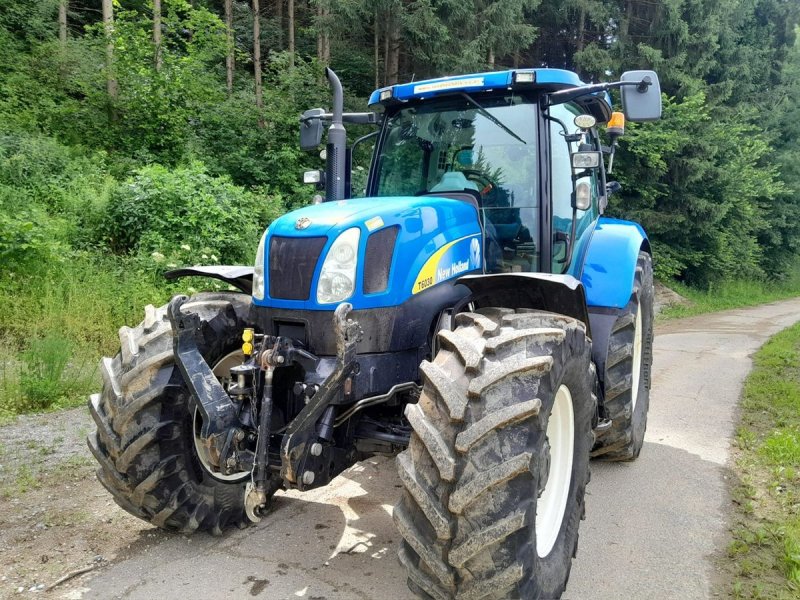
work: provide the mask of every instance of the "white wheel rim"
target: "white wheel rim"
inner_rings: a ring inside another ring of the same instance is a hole
[[[239,472],[226,475],[218,471],[209,458],[206,449],[199,439],[199,433],[202,427],[202,417],[199,410],[196,408],[193,418],[193,436],[195,451],[196,455],[204,470],[217,480],[228,482],[236,482],[244,480],[251,475],[248,471]],[[230,369],[234,366],[242,364],[244,355],[241,350],[236,350],[223,357],[213,366],[212,371],[215,376],[222,381],[230,377]]]
[[[641,307],[640,304],[637,308],[634,337],[633,348],[632,382],[631,397],[632,398],[631,409],[632,414],[635,409],[638,397],[642,352],[642,339],[641,316]]]
[[[568,499],[571,480],[574,451],[574,416],[571,392],[565,385],[561,385],[557,391],[547,427],[547,436],[550,446],[550,466],[548,478],[546,482],[540,482],[540,486],[544,483],[545,487],[544,491],[538,499],[535,522],[537,554],[541,558],[549,555],[553,548],[560,532]]]

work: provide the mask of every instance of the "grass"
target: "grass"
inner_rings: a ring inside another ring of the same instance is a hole
[[[714,284],[707,290],[696,289],[676,282],[667,282],[668,286],[682,296],[688,299],[691,303],[685,306],[673,306],[665,308],[659,315],[659,319],[665,319],[685,317],[712,312],[757,305],[794,297],[800,296],[800,266],[796,266],[794,270],[784,279],[772,282],[749,280],[725,281]]]
[[[745,384],[740,425],[737,432],[735,470],[738,482],[732,491],[734,514],[731,541],[727,549],[727,560],[723,566],[729,576],[729,588],[722,593],[735,598],[766,598],[787,599],[800,597],[800,323],[774,336],[755,356],[755,365]]]
[[[122,259],[98,256],[85,253],[37,272],[24,275],[7,275],[0,280],[0,383],[0,422],[6,421],[18,414],[71,407],[84,403],[87,395],[100,387],[97,365],[101,356],[115,354],[118,349],[117,329],[123,324],[135,324],[141,320],[143,307],[149,303],[161,304],[168,299],[174,288]]]

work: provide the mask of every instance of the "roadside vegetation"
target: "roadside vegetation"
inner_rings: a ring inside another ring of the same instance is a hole
[[[298,150],[298,116],[304,109],[329,105],[330,94],[320,74],[330,64],[342,77],[348,109],[363,110],[372,88],[447,74],[540,65],[576,70],[586,82],[616,78],[624,69],[656,68],[664,91],[664,119],[641,128],[631,125],[621,141],[614,172],[624,190],[610,199],[608,215],[640,221],[653,240],[656,275],[696,302],[682,314],[765,301],[796,293],[800,278],[792,272],[800,244],[800,173],[796,141],[800,136],[800,4],[779,0],[557,1],[349,0],[39,0],[0,0],[0,422],[17,414],[75,405],[98,386],[97,360],[116,351],[118,326],[140,321],[143,305],[164,303],[172,294],[215,284],[192,281],[169,285],[159,275],[174,265],[251,263],[260,232],[276,215],[309,202],[315,191],[299,183],[302,171],[323,166],[319,155]]]
[[[754,357],[755,367],[746,382],[742,404],[741,422],[736,435],[735,482],[732,492],[735,510],[731,532],[733,540],[727,548],[727,558],[720,566],[729,573],[723,594],[736,598],[764,598],[787,599],[800,597],[800,459],[800,323],[771,338]]]
[[[796,264],[783,279],[771,280],[746,279],[717,281],[704,288],[693,287],[674,281],[667,282],[669,287],[687,300],[686,304],[673,304],[663,309],[658,316],[659,320],[692,316],[712,312],[758,305],[800,296],[800,264]]]

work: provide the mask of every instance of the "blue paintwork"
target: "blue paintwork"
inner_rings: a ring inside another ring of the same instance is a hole
[[[325,256],[338,235],[352,227],[360,227],[359,258],[354,296],[346,300],[356,309],[387,307],[400,305],[411,297],[414,284],[425,262],[439,249],[448,243],[468,236],[481,235],[477,212],[472,205],[456,200],[427,196],[423,197],[397,197],[363,198],[330,202],[304,207],[286,214],[274,221],[268,229],[265,246],[267,254],[272,236],[301,237],[324,236],[328,238],[317,265],[311,287],[310,298],[306,301],[274,299],[269,296],[268,255],[265,264],[265,296],[263,300],[252,299],[256,305],[301,310],[334,310],[337,304],[318,304],[316,300],[317,283]],[[364,257],[368,235],[386,227],[400,226],[388,284],[386,291],[366,295],[362,294]],[[301,217],[309,218],[312,224],[304,230],[295,230],[295,223]],[[379,215],[384,224],[369,230],[366,222]]]
[[[645,232],[639,224],[622,220],[600,217],[589,242],[582,270],[578,269],[573,274],[580,277],[586,291],[587,305],[597,307],[622,308],[628,303],[632,292],[638,255],[642,246],[649,243]]]
[[[534,72],[536,76],[535,84],[516,84],[517,87],[531,89],[542,88],[550,90],[581,86],[586,85],[574,72],[560,69],[541,68],[539,69],[524,69],[490,72],[446,77],[390,86],[376,90],[370,95],[369,102],[370,106],[381,104],[380,99],[380,93],[385,90],[392,89],[392,100],[405,102],[414,99],[422,99],[462,91],[470,93],[501,89],[510,89],[514,87],[513,76],[514,72]],[[436,90],[419,91],[420,86],[428,86],[438,84],[454,84],[459,81],[465,81],[465,85]],[[606,92],[594,94],[610,105],[610,98]],[[481,77],[483,81],[479,84],[468,82]]]

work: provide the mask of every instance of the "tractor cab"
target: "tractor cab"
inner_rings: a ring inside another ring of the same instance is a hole
[[[343,115],[343,122],[373,122],[380,127],[365,192],[366,197],[426,196],[457,199],[475,205],[484,235],[484,273],[546,272],[578,275],[591,230],[607,203],[607,188],[601,152],[605,149],[600,142],[596,125],[613,118],[607,88],[622,87],[624,104],[635,120],[658,119],[661,107],[657,76],[649,71],[626,73],[619,83],[586,85],[572,72],[554,69],[527,69],[452,77],[393,86],[375,91],[369,99],[370,107],[383,112]],[[307,149],[316,148],[322,136],[321,122],[334,116],[319,108],[306,112],[301,120],[301,145]],[[345,193],[350,191],[352,153],[347,150],[343,176]],[[310,178],[323,188],[329,171]],[[339,199],[334,190],[328,190],[326,200]],[[317,139],[307,133],[314,128]],[[624,116],[614,113],[615,122]],[[610,133],[622,131],[616,126]]]

